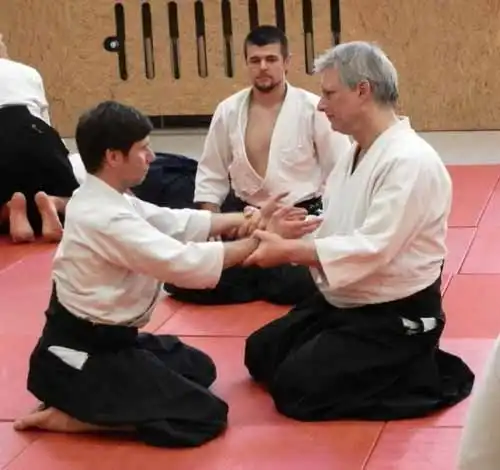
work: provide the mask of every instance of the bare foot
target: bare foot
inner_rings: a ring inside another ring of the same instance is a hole
[[[16,191],[8,204],[10,234],[11,238],[14,243],[20,243],[31,242],[35,240],[34,232],[27,217],[26,206],[26,197],[21,193]]]
[[[36,413],[34,412],[42,411],[48,408],[44,403],[40,402],[36,407],[35,406],[31,412],[32,413]]]
[[[79,433],[103,431],[122,430],[126,429],[114,429],[82,422],[52,407],[40,410],[37,410],[26,416],[15,421],[14,428],[17,431],[22,431],[34,428],[47,431],[69,433]]]
[[[59,242],[62,236],[63,228],[59,218],[55,203],[54,203],[53,199],[44,192],[38,192],[35,196],[35,201],[42,219],[42,235],[44,240],[48,242]]]

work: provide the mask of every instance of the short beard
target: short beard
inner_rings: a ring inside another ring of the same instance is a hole
[[[254,84],[253,87],[257,90],[262,93],[269,93],[271,92],[280,85],[281,82],[276,82],[268,85],[264,85]]]

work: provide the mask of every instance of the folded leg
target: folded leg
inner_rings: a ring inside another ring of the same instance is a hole
[[[210,387],[216,379],[216,367],[213,361],[208,355],[201,351],[182,342],[178,337],[170,335],[155,335],[148,333],[141,333],[138,337],[138,344],[143,348],[151,352],[169,368],[184,377],[204,387]]]
[[[400,318],[371,318],[367,315],[357,321],[357,313],[345,311],[337,313],[346,321],[325,318],[322,331],[298,347],[292,350],[276,371],[269,388],[278,411],[292,418],[307,421],[317,421],[339,419],[390,420],[420,417],[455,404],[467,397],[470,392],[474,378],[469,368],[457,357],[440,350],[438,344],[441,328],[421,333],[408,334]]]
[[[305,342],[316,335],[321,329],[321,323],[319,319],[319,314],[324,306],[323,296],[317,294],[293,308],[288,314],[271,322],[250,335],[246,341],[245,354],[245,364],[251,376],[257,381],[269,386],[272,382],[277,369],[293,350],[299,347]]]
[[[31,356],[28,383],[29,390],[48,407],[62,412],[80,422],[110,429],[123,428],[133,428],[140,439],[151,445],[171,447],[197,446],[214,438],[226,429],[228,405],[205,387],[216,377],[213,362],[202,353],[184,345],[174,337],[146,335],[139,336],[135,346],[88,354],[88,358],[78,367],[72,366],[49,350],[50,346],[72,347],[66,344],[50,344],[42,339]]]

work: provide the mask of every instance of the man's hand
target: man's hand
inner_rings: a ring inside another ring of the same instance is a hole
[[[232,238],[239,239],[249,237],[257,229],[264,229],[275,212],[280,208],[285,207],[280,201],[290,193],[284,192],[271,197],[264,203],[260,209],[250,206],[245,207],[244,213],[245,215],[245,220],[242,225],[227,235]]]
[[[261,207],[260,212],[261,218],[261,222],[259,226],[261,229],[265,227],[274,213],[282,207],[285,207],[281,201],[290,193],[288,192],[283,192],[278,194],[267,199],[265,203]]]
[[[262,205],[261,209],[250,206],[246,207],[243,214],[232,214],[233,219],[231,223],[226,223],[222,230],[219,223],[212,231],[229,239],[240,239],[250,237],[256,229],[264,230],[265,229],[276,233],[285,238],[299,238],[306,234],[314,231],[320,224],[320,219],[312,219],[306,221],[307,213],[305,209],[292,206],[286,206],[280,202],[289,192],[284,192],[271,197]],[[220,220],[229,220],[226,215],[226,219]]]
[[[313,232],[318,228],[322,221],[321,218],[312,216],[307,220],[307,210],[294,207],[282,207],[274,212],[267,224],[266,230],[280,235],[282,238],[293,239],[301,238],[305,235]]]
[[[260,230],[256,230],[253,234],[253,238],[257,238],[260,242],[256,250],[243,262],[243,266],[256,265],[262,267],[272,267],[287,263],[287,256],[288,250],[287,243],[288,241],[284,239],[277,234]]]
[[[282,238],[278,234],[260,230],[256,230],[251,238],[259,240],[259,244],[255,251],[244,261],[243,266],[256,265],[262,267],[271,267],[286,264],[295,264],[312,267],[316,267],[320,266],[315,244],[315,242],[310,240],[293,240]]]

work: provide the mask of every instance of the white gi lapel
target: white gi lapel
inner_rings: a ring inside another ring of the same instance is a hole
[[[304,152],[304,136],[308,135],[307,131],[300,126],[303,121],[301,114],[302,108],[302,102],[297,89],[287,83],[287,90],[286,95],[276,121],[271,140],[268,167],[268,173],[272,174],[283,162],[288,160],[291,164],[296,163],[298,154]]]
[[[368,190],[367,185],[372,176],[376,174],[376,168],[380,163],[380,159],[390,143],[399,133],[411,131],[411,127],[408,118],[402,118],[399,122],[390,127],[375,140],[357,166],[356,170],[352,174],[352,167],[354,155],[357,149],[357,144],[353,145],[351,150],[342,162],[335,166],[327,182],[325,193],[325,200],[323,216],[324,221],[315,234],[317,238],[333,235],[344,235],[350,231],[350,224],[346,224],[345,220],[351,218],[351,211],[347,208],[356,206],[356,198],[364,197],[364,191]]]

